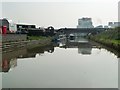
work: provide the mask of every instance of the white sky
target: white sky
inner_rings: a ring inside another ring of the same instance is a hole
[[[87,17],[91,17],[94,25],[96,26],[97,25],[101,24],[105,25],[110,21],[118,21],[118,1],[120,0],[2,0],[2,17],[7,17],[7,18],[12,20],[17,23],[17,22],[26,23],[36,24],[38,26],[48,27],[50,25],[54,26],[55,28],[68,27],[76,27],[78,22],[78,18]]]

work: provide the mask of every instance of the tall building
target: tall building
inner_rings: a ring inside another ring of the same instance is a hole
[[[92,19],[90,18],[80,18],[82,19],[78,19],[78,23],[77,28],[94,28],[92,21]]]

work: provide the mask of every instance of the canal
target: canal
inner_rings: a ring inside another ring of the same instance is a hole
[[[118,88],[118,57],[115,51],[107,48],[97,43],[83,39],[78,38],[74,40],[60,40],[59,42],[53,43],[51,45],[43,47],[29,48],[25,47],[15,51],[7,53],[3,53],[2,58],[3,63],[2,80],[2,87],[5,88]]]

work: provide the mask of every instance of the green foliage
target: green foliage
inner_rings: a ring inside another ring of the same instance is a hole
[[[116,40],[120,40],[120,28],[114,28],[116,29],[112,29],[99,34],[95,36],[95,38],[106,39]]]
[[[120,40],[120,32],[119,34],[120,30],[120,29],[116,28],[117,29],[112,29],[101,33],[95,36],[95,38],[99,38],[108,39],[116,40]]]
[[[120,44],[120,27],[116,28],[115,28],[101,33],[94,36],[89,37],[91,38],[91,39],[104,44],[110,46],[117,48],[119,48]]]

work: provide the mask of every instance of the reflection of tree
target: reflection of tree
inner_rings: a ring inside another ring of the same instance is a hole
[[[50,53],[53,53],[54,52],[54,48],[51,49],[47,51]]]

